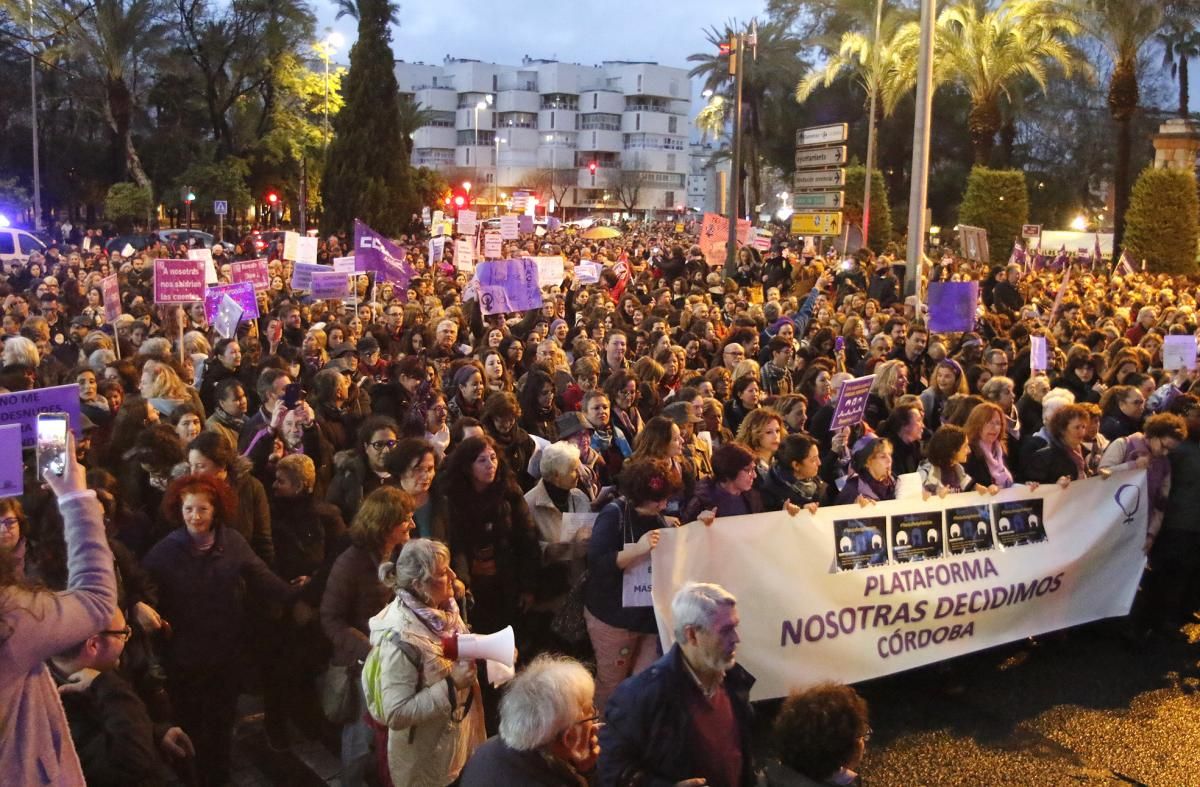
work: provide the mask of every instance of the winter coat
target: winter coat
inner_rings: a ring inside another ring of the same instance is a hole
[[[460,787],[492,787],[496,785],[520,785],[524,787],[587,787],[589,781],[569,764],[544,753],[540,750],[521,751],[511,748],[498,736],[489,739],[474,752],[463,771]]]
[[[356,545],[350,545],[334,561],[325,585],[320,606],[321,628],[334,647],[333,664],[340,666],[350,666],[365,659],[370,649],[369,635],[369,620],[387,605],[393,594],[378,578],[378,560],[366,550]]]
[[[255,553],[271,568],[274,564],[274,547],[271,530],[271,521],[269,500],[262,484],[252,475],[249,461],[239,457],[229,472],[228,483],[236,497],[236,519],[230,524],[252,548]]]
[[[411,610],[396,599],[370,620],[370,643],[380,649],[378,671],[364,669],[362,681],[368,707],[373,717],[388,727],[387,761],[392,783],[398,787],[443,787],[456,780],[471,753],[485,738],[482,702],[477,685],[467,689],[456,689],[449,678],[453,662],[444,657],[440,639]]]
[[[283,603],[294,597],[299,590],[290,586],[272,572],[235,529],[217,526],[213,547],[205,553],[196,550],[187,528],[178,527],[152,548],[144,560],[144,566],[159,586],[160,603],[158,611],[172,625],[172,636],[166,641],[167,668],[200,669],[226,668],[235,663],[249,640],[247,609],[261,600]],[[247,605],[247,593],[254,600]]]
[[[1049,443],[1040,448],[1031,455],[1028,463],[1024,468],[1024,478],[1028,481],[1050,484],[1055,483],[1064,476],[1074,480],[1081,478],[1078,467],[1066,448],[1052,439]]]
[[[6,784],[26,786],[47,785],[74,787],[85,782],[60,698],[45,661],[110,625],[118,601],[112,555],[105,537],[102,511],[93,490],[65,495],[57,501],[64,520],[69,576],[68,588],[65,592],[32,591],[13,586],[0,588],[0,631],[0,707],[0,771]]]
[[[335,506],[316,499],[308,492],[294,497],[272,499],[272,536],[274,545],[276,571],[281,577],[290,581],[300,576],[308,576],[312,579],[303,590],[304,600],[314,607],[319,604],[328,573],[345,538],[346,528],[339,511]]]
[[[684,508],[680,519],[684,524],[695,521],[699,513],[706,510],[715,509],[718,517],[761,513],[765,510],[762,497],[758,489],[754,488],[739,495],[734,495],[721,489],[712,476],[700,480],[696,485],[694,494]]]
[[[594,783],[603,786],[637,784],[653,787],[666,787],[694,776],[692,754],[695,744],[691,738],[690,717],[686,704],[686,693],[694,690],[679,644],[675,645],[649,668],[623,682],[612,696],[605,710],[605,726],[600,729],[600,756]],[[727,691],[738,729],[742,759],[742,785],[754,785],[753,745],[751,739],[753,715],[748,696],[755,679],[739,664],[735,664],[725,675],[722,690]]]

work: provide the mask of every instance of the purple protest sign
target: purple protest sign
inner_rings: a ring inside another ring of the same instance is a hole
[[[0,395],[0,425],[19,425],[21,430],[21,443],[23,447],[33,447],[36,443],[36,420],[39,413],[60,412],[67,413],[71,426],[78,438],[81,423],[78,385],[70,384],[48,388],[41,388]],[[202,267],[199,274],[203,275]]]
[[[349,297],[350,292],[348,274],[334,271],[317,273],[313,274],[311,281],[310,295],[313,300],[321,300],[340,299]]]
[[[235,284],[221,285],[210,287],[205,292],[204,300],[206,317],[209,324],[214,324],[222,297],[227,294],[243,308],[242,319],[257,319],[260,315],[254,289],[252,282],[241,282]]]
[[[529,215],[523,214],[518,217],[518,229],[520,233],[530,234],[533,232],[534,226],[533,217]]]
[[[542,294],[538,284],[538,267],[533,259],[518,259],[482,261],[476,267],[475,272],[478,283],[479,298],[483,315],[511,312],[517,312],[540,308],[542,304]]]
[[[974,330],[978,300],[978,282],[935,282],[929,284],[927,298],[929,313],[928,329],[932,332],[965,332]]]
[[[298,262],[293,264],[293,273],[290,285],[293,290],[304,291],[310,291],[312,277],[316,274],[332,271],[329,267],[324,265],[309,263],[300,263]]]
[[[256,291],[263,291],[269,289],[270,277],[267,258],[231,263],[231,281],[235,283],[250,282]]]
[[[861,421],[866,408],[869,392],[876,376],[871,375],[844,381],[840,389],[829,429],[832,432],[856,424]]]
[[[410,279],[416,274],[406,258],[408,252],[404,247],[398,246],[356,218],[355,223],[355,248],[356,270],[360,272],[375,272],[377,281],[399,284],[402,289],[406,288]]]
[[[21,428],[17,425],[0,426],[0,497],[10,497],[23,495],[23,476]]]
[[[119,278],[116,273],[103,279],[100,281],[105,318],[106,322],[111,324],[118,318],[122,311],[119,289]]]
[[[159,304],[186,304],[204,301],[205,289],[205,272],[203,260],[155,259],[154,264],[154,303]]]

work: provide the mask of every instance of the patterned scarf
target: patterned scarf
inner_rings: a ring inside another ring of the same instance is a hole
[[[461,618],[456,600],[452,596],[442,608],[431,607],[409,590],[405,589],[400,589],[397,594],[402,604],[415,614],[429,630],[439,637],[452,633],[462,634],[468,632],[468,628]]]

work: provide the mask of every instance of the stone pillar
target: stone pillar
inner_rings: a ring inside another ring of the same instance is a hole
[[[1154,168],[1196,170],[1198,158],[1200,154],[1200,122],[1175,117],[1162,124],[1158,133],[1152,139],[1155,150]]]

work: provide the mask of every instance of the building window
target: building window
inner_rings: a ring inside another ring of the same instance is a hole
[[[665,194],[665,206],[669,209],[675,207],[675,191],[666,191]]]
[[[555,112],[552,111],[550,114],[550,129],[553,130],[555,129]]]
[[[668,118],[668,133],[672,134],[677,133],[677,123],[678,119],[675,115]]]
[[[670,152],[667,156],[667,169],[674,171],[676,168],[676,154]]]
[[[643,82],[643,77],[640,73],[637,77],[637,85],[636,90],[639,94],[642,92]]]
[[[598,113],[581,114],[578,121],[580,130],[606,130],[619,131],[621,128],[621,118],[620,114]]]
[[[640,113],[635,113],[635,130],[640,131]]]

